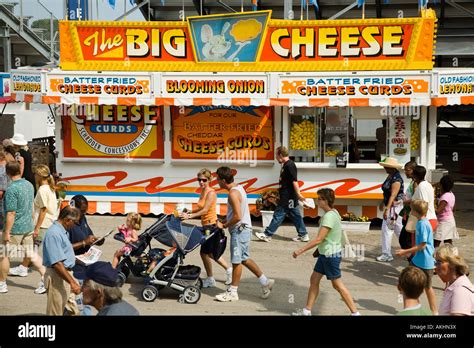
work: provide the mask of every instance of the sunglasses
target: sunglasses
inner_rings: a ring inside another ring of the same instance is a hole
[[[208,181],[208,179],[204,179],[198,178],[197,181],[200,182],[204,182],[204,183]]]
[[[435,265],[436,267],[441,265],[441,264],[444,262],[440,260],[436,260],[435,263]]]

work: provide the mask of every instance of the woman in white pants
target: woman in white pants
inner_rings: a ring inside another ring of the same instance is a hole
[[[403,166],[394,158],[388,157],[383,161],[378,163],[384,167],[388,175],[382,186],[383,196],[383,201],[378,208],[383,211],[383,217],[381,241],[382,247],[382,254],[376,258],[377,261],[384,262],[391,262],[393,259],[391,251],[391,244],[393,233],[394,231],[398,239],[402,228],[402,217],[399,215],[403,207],[404,181],[399,171]]]

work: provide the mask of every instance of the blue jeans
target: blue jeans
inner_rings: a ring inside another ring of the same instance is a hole
[[[293,208],[277,206],[270,224],[264,231],[265,235],[272,236],[280,226],[284,220],[285,216],[288,215],[292,221],[296,228],[298,235],[301,236],[307,235],[306,228],[304,224],[303,218],[301,215],[299,207],[295,207]]]

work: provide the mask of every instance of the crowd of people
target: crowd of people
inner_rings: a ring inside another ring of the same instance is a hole
[[[97,262],[89,266],[76,262],[76,256],[86,253],[92,245],[101,245],[106,241],[95,236],[87,221],[88,201],[84,196],[75,195],[68,205],[60,209],[55,189],[55,182],[48,167],[43,165],[30,169],[32,158],[19,151],[26,143],[21,135],[15,135],[13,139],[4,141],[0,154],[0,223],[6,255],[0,255],[0,293],[8,293],[7,276],[27,276],[29,267],[34,266],[42,276],[35,294],[47,294],[46,315],[92,315],[92,306],[101,315],[139,315],[138,311],[124,300],[117,282],[119,260],[132,251],[132,244],[137,241],[142,222],[140,213],[129,213],[125,224],[119,227],[124,236],[125,245],[116,251],[112,262]],[[387,177],[382,185],[383,201],[380,206],[383,218],[381,240],[382,254],[375,259],[380,262],[392,262],[391,242],[394,231],[399,239],[400,249],[396,250],[396,256],[404,257],[410,265],[399,274],[398,289],[403,296],[404,308],[399,315],[474,315],[474,288],[468,277],[469,267],[453,243],[458,237],[453,211],[455,203],[452,177],[442,177],[440,184],[440,196],[436,204],[433,186],[425,180],[426,169],[411,161],[404,166],[406,177],[412,180],[406,188],[400,172],[403,166],[392,158],[387,158],[379,163],[387,171]],[[317,205],[322,213],[317,236],[310,241],[299,207],[308,204],[299,189],[296,167],[285,147],[276,149],[276,158],[282,166],[279,181],[279,202],[270,225],[262,232],[255,233],[258,240],[269,243],[287,215],[296,227],[297,236],[292,240],[307,244],[291,253],[294,259],[314,248],[313,256],[317,259],[312,273],[305,307],[294,314],[310,316],[320,291],[320,283],[324,275],[340,295],[352,315],[356,316],[360,314],[349,291],[342,281],[341,262],[343,254],[341,218],[335,206],[335,191],[329,188],[317,190]],[[226,302],[239,301],[238,289],[244,266],[255,275],[261,288],[261,298],[270,297],[276,281],[268,277],[250,256],[250,243],[253,230],[247,194],[244,187],[234,181],[234,174],[231,168],[223,166],[216,170],[215,179],[220,189],[227,192],[227,216],[220,219],[216,211],[217,194],[211,184],[213,177],[211,170],[203,169],[197,173],[200,195],[196,207],[180,214],[182,220],[200,218],[203,228],[217,227],[230,233],[230,264],[221,256],[215,257],[213,235],[201,247],[201,257],[207,277],[203,281],[203,288],[216,287],[212,264],[213,260],[226,271],[226,291],[215,296],[215,301]],[[439,311],[432,285],[432,278],[435,272],[446,285]],[[25,251],[20,265],[11,269],[9,260],[19,248]],[[421,308],[419,298],[425,290],[431,311]],[[32,183],[27,177],[30,172],[34,174]]]

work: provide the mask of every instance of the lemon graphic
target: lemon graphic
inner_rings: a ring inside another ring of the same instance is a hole
[[[256,38],[262,30],[262,24],[258,21],[254,19],[250,19],[246,20],[241,20],[233,24],[230,34],[236,42],[243,42],[252,40]]]

